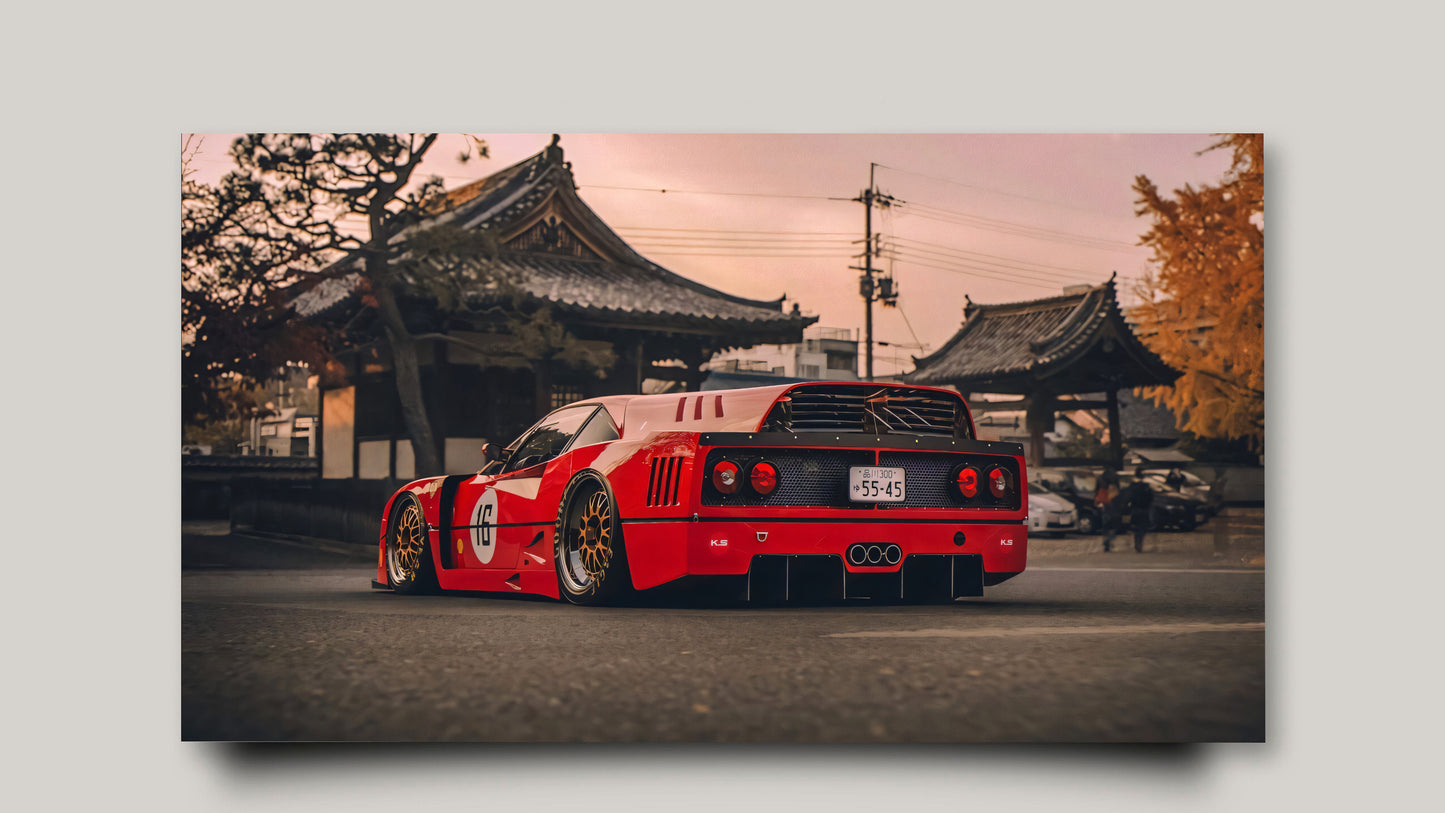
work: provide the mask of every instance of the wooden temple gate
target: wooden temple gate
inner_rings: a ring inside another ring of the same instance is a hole
[[[970,403],[976,412],[991,409],[1025,410],[1029,441],[1027,455],[1031,465],[1044,463],[1044,434],[1051,430],[1056,413],[1077,410],[1106,409],[1108,417],[1110,462],[1117,469],[1123,466],[1118,390],[1171,384],[1181,375],[1141,343],[1122,315],[1113,278],[1104,284],[1061,296],[1006,304],[980,305],[968,300],[962,327],[938,352],[916,360],[916,369],[903,378],[910,383],[955,387],[967,397],[979,393],[1021,395],[1022,400]]]

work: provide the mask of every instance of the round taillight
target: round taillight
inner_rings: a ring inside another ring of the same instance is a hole
[[[724,494],[734,494],[738,489],[740,484],[739,469],[737,465],[729,461],[721,461],[714,466],[711,476],[712,483],[716,490]]]
[[[970,467],[964,467],[957,473],[956,482],[959,493],[965,498],[971,498],[977,495],[978,487],[978,471]]]
[[[988,481],[991,494],[996,498],[1003,498],[1007,496],[1010,490],[1009,475],[1007,471],[1000,467],[995,467],[988,474]]]
[[[766,496],[772,493],[776,488],[778,480],[776,467],[769,462],[763,461],[753,464],[749,474],[749,478],[752,489],[760,495]]]

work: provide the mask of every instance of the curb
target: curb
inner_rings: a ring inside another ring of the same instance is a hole
[[[244,537],[333,553],[368,560],[372,559],[372,548],[368,546],[350,544],[328,539],[255,530],[245,526],[237,526],[231,531],[232,536]]]

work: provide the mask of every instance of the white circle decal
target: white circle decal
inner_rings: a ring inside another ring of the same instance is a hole
[[[488,489],[477,503],[474,509],[471,520],[471,543],[474,554],[483,565],[489,563],[493,557],[496,549],[497,497],[495,490]]]

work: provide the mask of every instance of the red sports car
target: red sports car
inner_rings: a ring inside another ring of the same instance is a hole
[[[376,587],[404,593],[459,590],[535,593],[587,605],[685,579],[716,581],[750,600],[836,601],[847,598],[939,602],[974,595],[1025,570],[1027,542],[1026,469],[1019,444],[978,441],[966,403],[956,392],[930,388],[857,382],[827,382],[681,394],[611,396],[573,403],[546,416],[504,450],[487,452],[489,463],[477,474],[430,477],[408,484],[394,495],[383,510]]]

